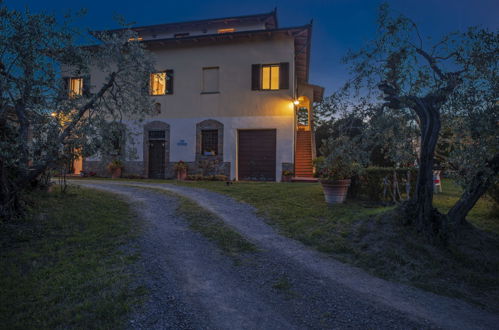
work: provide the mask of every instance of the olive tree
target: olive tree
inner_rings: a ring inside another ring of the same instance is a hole
[[[14,216],[21,211],[20,194],[34,183],[42,173],[53,166],[69,152],[96,153],[105,141],[100,133],[102,127],[110,122],[141,117],[149,112],[152,107],[147,84],[149,75],[152,70],[152,61],[142,44],[132,40],[137,36],[130,30],[125,28],[119,33],[83,34],[72,26],[72,17],[66,17],[59,22],[53,15],[32,13],[28,10],[22,11],[11,10],[0,3],[0,207],[0,217],[5,218]],[[85,79],[83,94],[71,95],[64,81],[63,76],[89,77],[91,72],[99,72],[104,78],[102,84],[93,87],[91,80]]]
[[[360,118],[369,123],[362,140],[385,144],[392,152],[392,156],[398,152],[397,162],[410,159],[410,155],[403,152],[417,145],[417,164],[419,168],[415,194],[412,199],[401,207],[407,223],[416,225],[418,229],[431,235],[446,235],[450,228],[461,224],[472,207],[491,185],[497,182],[499,166],[498,129],[498,79],[499,33],[473,27],[464,32],[449,34],[437,41],[422,37],[415,22],[402,15],[391,15],[387,5],[382,5],[380,9],[377,38],[358,51],[349,53],[345,59],[350,65],[352,77],[341,90],[333,95],[329,109],[341,109]],[[454,164],[464,190],[460,199],[446,215],[440,214],[433,206],[433,175],[435,150],[443,128],[445,128],[447,143],[452,143],[452,150],[448,156],[448,162]],[[418,138],[414,140],[414,133],[419,134]]]

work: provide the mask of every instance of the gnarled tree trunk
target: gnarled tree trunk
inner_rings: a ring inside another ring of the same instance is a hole
[[[478,172],[472,179],[468,189],[465,190],[456,204],[451,208],[447,214],[450,223],[455,224],[463,224],[467,215],[471,210],[479,199],[491,186],[494,182],[494,176],[496,176],[499,170],[499,154],[497,154],[488,162],[488,166],[492,173],[488,175],[483,171]]]
[[[432,202],[434,189],[433,184],[433,176],[434,154],[441,126],[439,110],[434,107],[432,99],[416,99],[414,108],[420,120],[421,135],[420,148],[420,167],[416,183],[416,187],[415,194],[410,204],[412,214],[419,230],[424,231],[431,231],[432,234],[436,234],[444,230],[442,220],[437,210],[433,208]]]

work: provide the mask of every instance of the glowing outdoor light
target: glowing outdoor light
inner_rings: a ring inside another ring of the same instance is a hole
[[[294,106],[295,105],[299,105],[300,101],[296,99],[293,101]]]
[[[52,112],[51,115],[52,117],[56,117],[57,116],[56,112]]]

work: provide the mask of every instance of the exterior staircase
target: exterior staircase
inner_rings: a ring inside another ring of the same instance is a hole
[[[313,177],[312,149],[312,132],[309,130],[298,130],[297,133],[296,143],[295,160],[295,179],[300,179],[305,178],[315,180]]]

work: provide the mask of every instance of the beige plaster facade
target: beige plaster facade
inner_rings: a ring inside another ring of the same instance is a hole
[[[135,134],[134,142],[129,141],[135,148],[137,157],[126,160],[125,173],[148,176],[148,127],[166,126],[165,178],[173,176],[173,164],[181,160],[188,163],[191,171],[196,171],[196,164],[199,160],[199,123],[212,121],[218,123],[221,150],[217,156],[218,162],[215,172],[226,175],[231,179],[238,179],[238,130],[276,129],[275,181],[279,181],[283,170],[292,170],[294,159],[294,147],[296,124],[294,102],[302,92],[310,101],[314,100],[314,88],[306,82],[304,77],[308,78],[308,56],[304,61],[303,54],[297,53],[297,35],[308,33],[306,42],[309,50],[310,26],[290,29],[268,29],[278,25],[275,17],[262,15],[259,22],[231,21],[236,33],[223,33],[222,38],[203,36],[214,32],[221,27],[218,23],[201,27],[182,26],[179,30],[192,34],[198,33],[202,36],[176,40],[169,39],[177,32],[168,24],[163,31],[159,29],[137,28],[153,55],[157,71],[173,70],[173,94],[151,96],[161,112],[146,118],[145,122],[137,123],[130,120],[127,124]],[[252,86],[252,65],[257,64],[274,64],[289,63],[289,84],[286,89],[270,90],[255,90]],[[205,68],[218,68],[218,91],[203,92],[203,72]],[[91,72],[90,82],[95,91],[105,82],[103,74],[95,70]],[[89,171],[103,168],[98,156],[85,159],[84,170]]]

